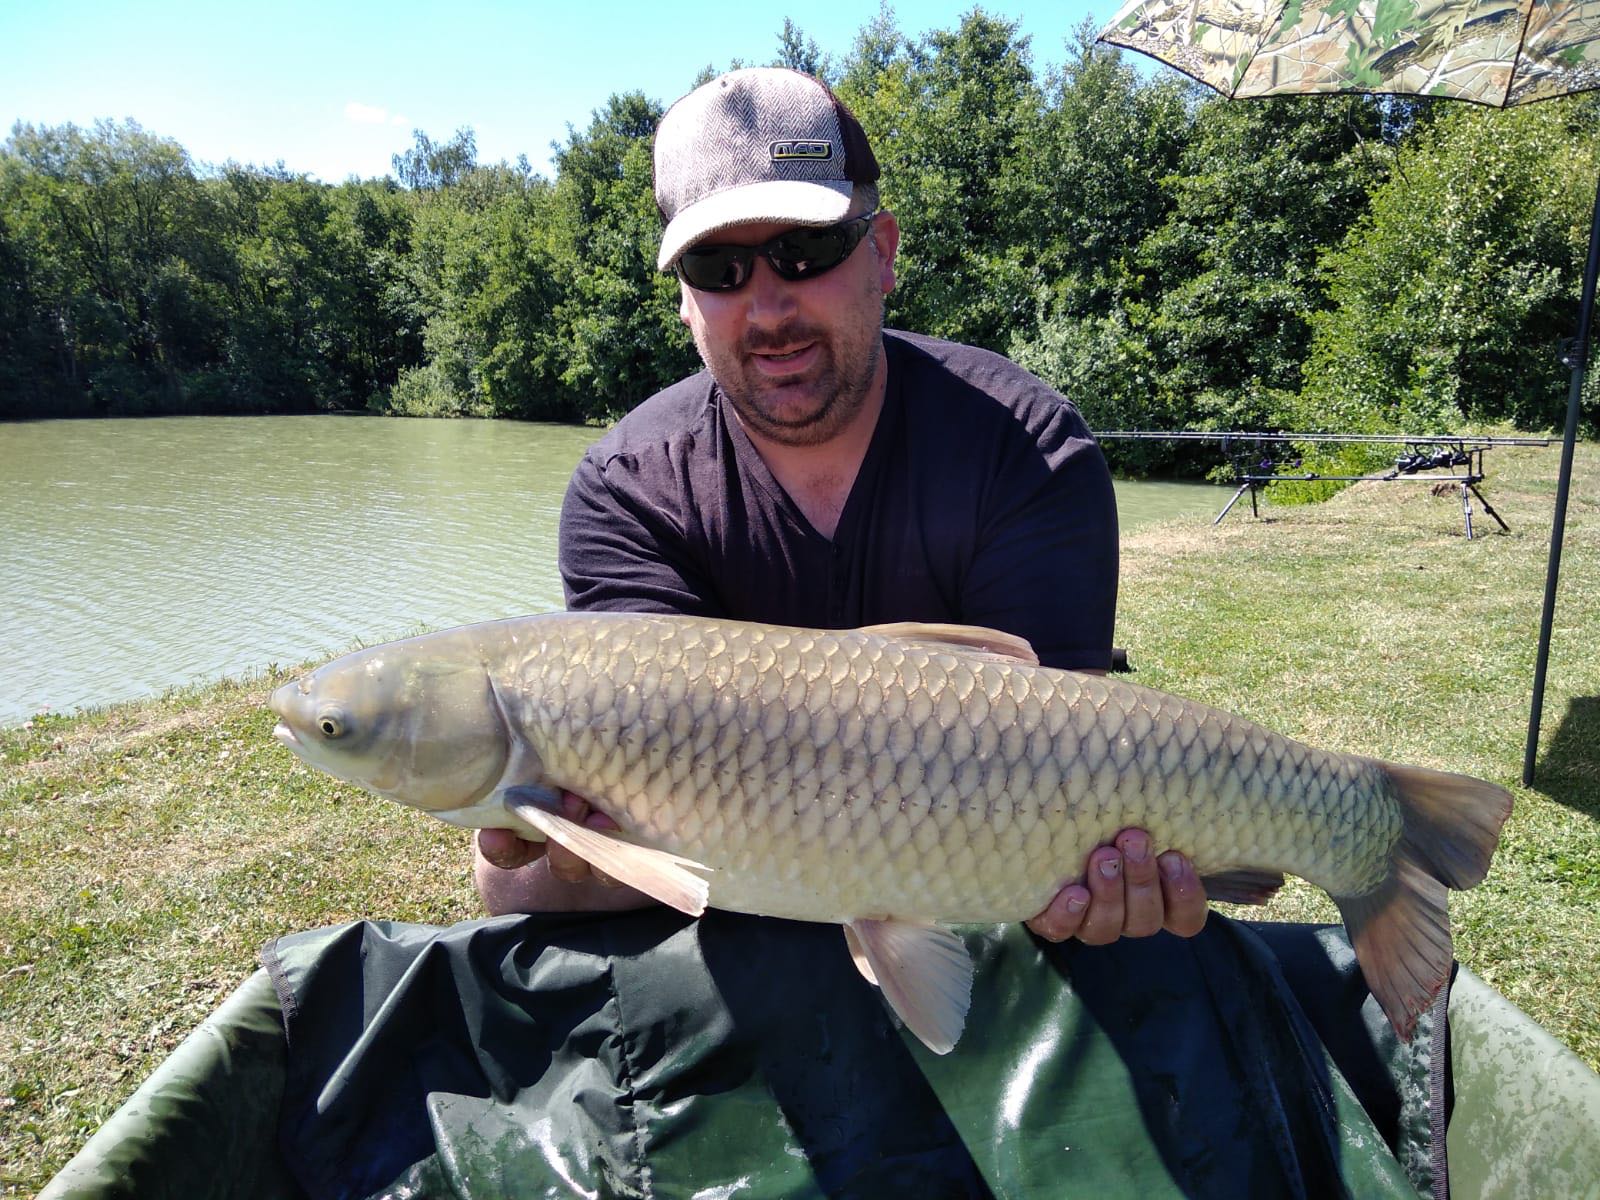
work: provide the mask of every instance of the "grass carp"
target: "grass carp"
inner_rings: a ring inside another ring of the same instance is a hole
[[[1313,749],[1218,709],[1120,681],[1041,667],[1026,642],[1001,632],[960,626],[905,624],[832,632],[679,616],[556,613],[475,624],[369,648],[337,659],[272,694],[278,738],[310,765],[463,827],[503,827],[560,843],[613,877],[693,916],[708,907],[843,925],[855,961],[914,1033],[940,1054],[952,1048],[965,1023],[973,966],[949,923],[1013,921],[1036,915],[1095,847],[1130,825],[1149,831],[1154,849],[1187,853],[1214,900],[1264,901],[1290,871],[1329,891],[1338,905],[1369,987],[1403,1038],[1444,981],[1452,958],[1445,893],[1483,880],[1512,800],[1503,788],[1468,777]],[[560,815],[558,788],[582,795],[621,826],[616,832],[590,830]]]

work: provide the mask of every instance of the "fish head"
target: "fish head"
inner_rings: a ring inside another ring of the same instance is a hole
[[[475,805],[499,785],[511,754],[511,736],[491,678],[482,661],[472,653],[423,647],[427,638],[373,647],[339,658],[274,691],[268,704],[280,720],[273,735],[309,765],[407,806],[438,813]]]

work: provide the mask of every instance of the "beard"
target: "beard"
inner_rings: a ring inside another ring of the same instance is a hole
[[[734,348],[713,348],[697,329],[694,337],[701,357],[746,428],[775,443],[796,447],[824,444],[850,425],[866,406],[882,352],[883,295],[873,291],[873,307],[853,323],[846,321],[831,329],[797,319],[775,329],[749,332]],[[751,363],[752,355],[775,351],[806,342],[818,349],[818,360],[810,369],[792,379],[771,379]]]

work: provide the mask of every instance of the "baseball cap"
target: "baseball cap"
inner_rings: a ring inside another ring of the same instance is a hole
[[[880,171],[860,124],[828,87],[813,77],[787,68],[749,68],[731,71],[689,93],[670,108],[660,122],[654,142],[654,182],[656,201],[666,224],[658,257],[658,269],[668,269],[689,246],[714,232],[744,224],[773,222],[825,226],[845,219],[857,185],[874,185]]]

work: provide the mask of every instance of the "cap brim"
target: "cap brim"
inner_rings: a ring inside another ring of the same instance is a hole
[[[850,209],[854,185],[849,181],[818,181],[774,180],[734,188],[709,196],[680,212],[664,229],[658,260],[658,269],[666,270],[693,244],[718,231],[749,224],[784,223],[803,225],[827,225],[843,220]]]

